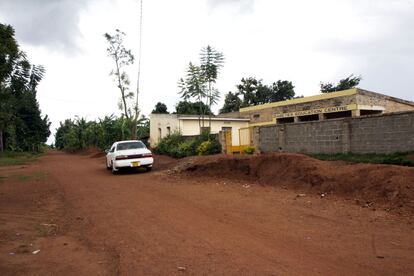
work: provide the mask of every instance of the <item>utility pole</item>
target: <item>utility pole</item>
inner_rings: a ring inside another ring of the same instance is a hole
[[[139,43],[138,48],[139,46],[138,53],[138,68],[137,79],[136,100],[135,105],[134,110],[135,108],[135,114],[133,122],[132,135],[132,139],[137,139],[137,128],[138,118],[140,113],[139,106],[140,83],[141,66],[142,40],[142,20],[143,0],[139,0],[140,7],[139,12]]]

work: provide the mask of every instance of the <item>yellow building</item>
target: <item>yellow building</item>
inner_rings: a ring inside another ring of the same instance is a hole
[[[347,90],[329,93],[277,102],[243,108],[240,109],[240,115],[250,119],[250,127],[256,126],[291,123],[324,120],[334,119],[339,118],[354,117],[404,111],[409,111],[414,110],[414,103],[412,102],[357,88]]]

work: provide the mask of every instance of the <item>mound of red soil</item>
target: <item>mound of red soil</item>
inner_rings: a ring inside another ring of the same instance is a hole
[[[85,148],[87,149],[83,149],[76,152],[76,154],[83,155],[93,155],[97,153],[102,152],[102,151],[97,148]]]
[[[105,156],[106,154],[105,152],[97,148],[88,148],[75,152],[75,153],[83,156],[87,156],[91,158],[101,158]]]
[[[179,159],[175,159],[171,157],[163,155],[155,155],[153,156],[154,160],[154,169],[157,170],[167,170],[172,168],[176,166],[180,161]]]
[[[89,156],[92,158],[102,158],[107,154],[104,152],[100,151],[95,153],[94,153]]]
[[[193,175],[217,177],[240,180],[247,180],[257,182],[261,184],[306,190],[313,192],[343,196],[347,198],[355,199],[357,203],[368,206],[373,205],[400,212],[407,211],[414,215],[414,168],[387,165],[367,164],[348,164],[341,162],[331,162],[317,160],[304,155],[282,153],[284,154],[271,154],[255,156],[215,156],[204,158],[194,158],[178,170]]]
[[[409,160],[413,161],[414,163],[414,153],[412,153],[406,156],[408,157],[405,157]]]

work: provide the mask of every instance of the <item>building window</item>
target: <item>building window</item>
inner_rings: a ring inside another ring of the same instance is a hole
[[[328,119],[332,119],[343,118],[352,117],[352,112],[350,111],[343,111],[341,112],[335,112],[329,113],[325,113],[325,118]]]
[[[313,121],[317,121],[319,120],[319,116],[318,114],[315,114],[311,115],[299,116],[299,121],[302,122]]]
[[[254,113],[253,118],[256,119],[260,118],[260,114],[255,114]]]
[[[382,114],[382,111],[380,110],[360,110],[360,116],[373,115]]]
[[[158,128],[158,139],[159,141],[162,137],[162,132],[161,128]]]
[[[167,135],[171,135],[171,129],[169,125],[167,128]]]
[[[285,118],[281,118],[277,119],[277,124],[283,124],[290,123],[294,123],[294,117],[289,117]]]

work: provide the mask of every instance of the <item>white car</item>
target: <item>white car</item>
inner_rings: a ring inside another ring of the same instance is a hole
[[[121,168],[127,168],[144,167],[148,171],[152,170],[153,162],[153,157],[151,151],[146,147],[144,143],[138,140],[130,140],[126,141],[119,141],[114,143],[109,150],[106,150],[107,153],[106,158],[106,166],[109,171],[111,169],[114,174]]]

